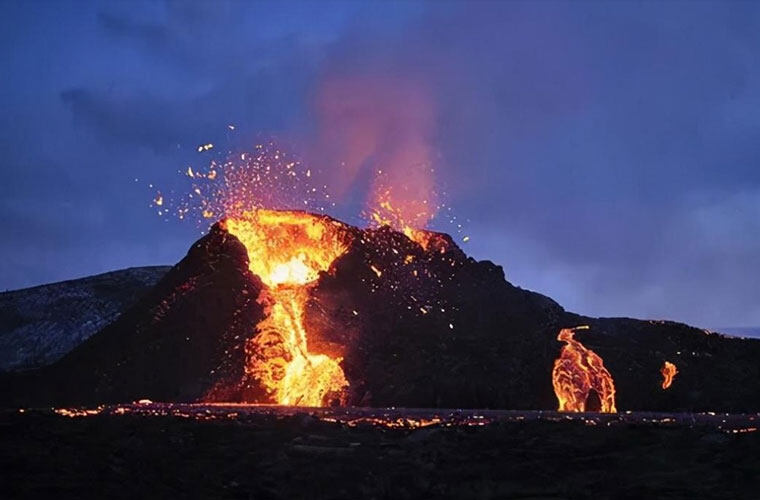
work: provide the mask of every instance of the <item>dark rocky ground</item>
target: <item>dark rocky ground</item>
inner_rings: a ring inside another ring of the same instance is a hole
[[[760,432],[732,432],[717,428],[721,416],[698,418],[695,424],[671,423],[635,415],[590,426],[591,417],[555,420],[519,420],[517,413],[481,426],[441,424],[415,429],[329,422],[305,413],[286,414],[258,413],[210,420],[183,411],[160,415],[106,412],[85,418],[68,418],[49,411],[0,411],[0,480],[3,498],[147,498],[424,498],[756,498],[760,489]]]

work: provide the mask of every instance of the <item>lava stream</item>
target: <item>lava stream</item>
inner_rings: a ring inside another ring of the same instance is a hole
[[[602,358],[574,338],[575,331],[589,328],[587,325],[574,328],[560,330],[557,340],[566,342],[561,351],[559,358],[555,361],[552,376],[552,380],[556,396],[559,402],[558,411],[581,412],[586,411],[586,405],[591,390],[597,391],[601,404],[600,411],[604,413],[616,413],[614,384],[611,374],[604,366]]]
[[[662,388],[664,390],[668,389],[671,385],[675,376],[678,372],[675,364],[668,361],[665,361],[660,371],[663,377]]]
[[[248,341],[246,373],[259,381],[277,404],[299,406],[323,406],[342,394],[348,383],[340,366],[341,358],[309,352],[308,335],[304,323],[304,309],[308,301],[310,288],[317,280],[320,272],[328,271],[332,262],[347,250],[345,225],[331,219],[301,212],[287,211],[255,210],[224,221],[224,227],[244,244],[247,250],[251,272],[259,276],[266,286],[258,300],[268,305],[268,316],[257,325],[259,333]]]

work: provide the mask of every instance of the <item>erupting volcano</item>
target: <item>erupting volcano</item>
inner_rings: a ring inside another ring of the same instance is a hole
[[[266,305],[266,318],[256,326],[260,333],[250,338],[246,347],[247,358],[245,371],[264,386],[275,402],[284,405],[307,406],[321,406],[333,399],[342,400],[342,393],[348,383],[340,366],[341,358],[333,358],[326,354],[316,354],[309,351],[308,336],[303,317],[309,289],[319,277],[319,273],[328,271],[335,259],[346,252],[348,236],[345,226],[334,220],[301,212],[278,212],[266,210],[253,210],[239,217],[222,220],[222,227],[239,239],[247,249],[250,271],[260,277],[266,287],[262,290],[258,300]]]
[[[406,192],[397,200],[392,183],[375,192],[365,212],[371,227],[359,228],[321,214],[292,210],[273,210],[283,192],[304,198],[285,206],[303,205],[324,213],[331,197],[314,186],[315,175],[277,150],[258,148],[255,155],[241,154],[222,164],[213,162],[207,172],[188,169],[193,195],[182,204],[165,197],[154,203],[160,214],[172,209],[182,218],[194,213],[202,220],[225,214],[138,303],[53,365],[11,377],[2,387],[6,403],[27,405],[119,403],[143,399],[167,402],[273,404],[310,407],[340,405],[379,407],[549,409],[571,412],[633,410],[706,410],[747,411],[757,409],[759,344],[733,339],[675,323],[614,318],[595,319],[568,312],[550,298],[510,284],[500,266],[468,257],[449,235],[422,229],[439,208],[423,197],[416,201]],[[581,342],[573,336],[585,327],[567,328],[580,323],[592,326]],[[726,386],[722,380],[750,380]],[[678,372],[679,384],[670,385]]]
[[[757,408],[757,343],[729,338],[670,322],[586,318],[566,311],[552,299],[511,285],[498,265],[469,258],[447,234],[418,230],[410,237],[385,225],[364,230],[325,216],[303,212],[256,209],[231,215],[213,226],[143,299],[55,364],[37,371],[19,374],[3,384],[4,400],[16,404],[98,404],[140,400],[192,402],[272,403],[296,406],[365,406],[551,409],[569,412],[671,409],[749,411]],[[566,328],[570,324],[590,324],[582,343],[574,335],[586,327]],[[725,385],[719,381],[740,378],[750,382]],[[670,385],[678,363],[679,383]],[[663,356],[668,360],[660,377]]]

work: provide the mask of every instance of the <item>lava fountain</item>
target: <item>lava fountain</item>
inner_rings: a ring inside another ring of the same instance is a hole
[[[308,342],[308,334],[304,322],[304,312],[309,296],[309,290],[316,282],[321,272],[327,272],[334,261],[346,252],[350,238],[346,225],[330,218],[296,211],[277,211],[257,209],[223,220],[222,225],[229,233],[237,237],[247,249],[250,271],[260,277],[265,287],[258,299],[267,306],[267,317],[257,325],[259,333],[251,338],[246,346],[246,373],[261,383],[275,402],[282,405],[305,406],[324,406],[341,397],[348,384],[340,364],[343,359],[310,352]]]
[[[559,402],[558,411],[579,412],[586,412],[586,406],[589,395],[593,389],[598,394],[601,404],[601,413],[616,413],[614,384],[611,374],[604,366],[602,358],[574,338],[575,331],[590,328],[587,326],[577,326],[579,327],[560,330],[557,340],[567,343],[561,350],[559,358],[555,361],[552,376],[552,380],[556,396]]]

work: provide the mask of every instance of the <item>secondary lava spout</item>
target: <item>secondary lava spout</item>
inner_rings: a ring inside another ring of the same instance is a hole
[[[344,225],[327,217],[292,211],[253,210],[223,221],[223,227],[241,241],[247,250],[251,272],[259,276],[266,286],[258,300],[268,305],[268,315],[258,326],[259,333],[251,339],[246,347],[247,360],[246,373],[259,381],[277,404],[300,406],[322,406],[339,397],[348,385],[340,364],[341,358],[309,352],[308,334],[303,321],[304,311],[309,295],[309,289],[317,280],[320,272],[328,271],[333,261],[346,252],[349,235]]]
[[[594,390],[598,394],[601,404],[601,413],[616,413],[614,384],[611,374],[604,366],[602,358],[575,339],[574,335],[577,330],[588,329],[588,325],[579,327],[560,330],[557,340],[567,343],[560,352],[560,357],[555,361],[552,376],[552,380],[556,396],[559,402],[558,411],[579,412],[584,412],[590,392]]]
[[[678,372],[675,364],[668,361],[665,361],[660,371],[663,377],[662,388],[664,390],[668,389],[671,385],[675,376]]]

